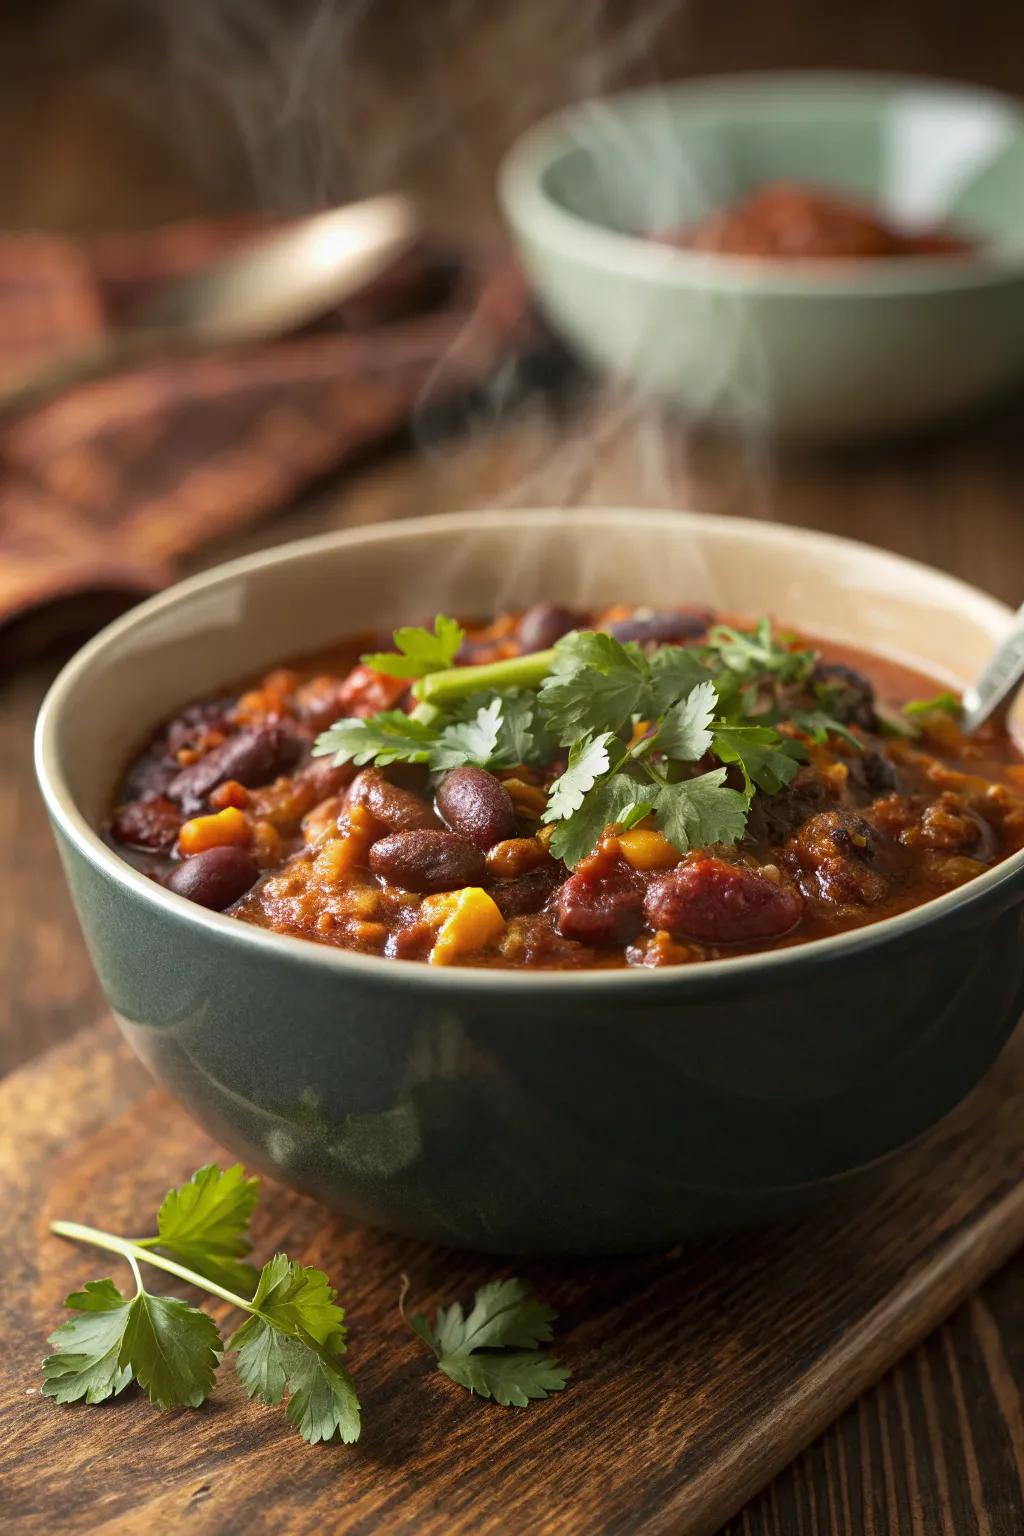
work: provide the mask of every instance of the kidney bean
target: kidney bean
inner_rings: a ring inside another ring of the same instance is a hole
[[[600,850],[582,863],[564,883],[555,898],[556,929],[564,937],[590,944],[609,944],[628,939],[640,928],[645,884],[641,876],[616,854],[610,855]]]
[[[250,788],[265,784],[295,762],[301,751],[301,745],[293,735],[278,725],[242,729],[176,774],[167,788],[167,795],[180,803],[187,814],[192,814],[202,808],[211,790],[227,779],[233,779]]]
[[[804,905],[798,891],[787,881],[776,882],[755,869],[714,858],[703,858],[684,864],[650,881],[644,904],[644,915],[648,926],[657,931],[666,931],[676,937],[691,937],[715,944],[775,938],[791,930],[800,919]]]
[[[426,894],[447,891],[481,883],[485,872],[484,856],[470,842],[454,833],[428,829],[418,829],[393,833],[375,842],[370,850],[368,860],[371,871],[405,889]]]
[[[218,846],[184,860],[175,867],[166,882],[170,890],[208,909],[222,911],[236,902],[255,882],[260,871],[249,852],[239,847]]]
[[[167,788],[179,770],[175,760],[150,754],[133,766],[124,785],[125,801],[147,800],[165,796]]]
[[[431,806],[414,791],[389,782],[377,768],[367,768],[358,773],[349,788],[346,798],[347,805],[363,805],[379,823],[393,833],[417,829],[439,830],[440,823]]]
[[[351,764],[334,765],[330,758],[311,758],[295,775],[295,783],[309,787],[317,802],[336,795],[353,780],[356,771]]]
[[[488,886],[488,892],[505,918],[533,914],[541,910],[565,878],[561,867],[551,861],[546,865],[519,876],[493,881]]]
[[[129,846],[146,850],[167,852],[175,845],[183,818],[180,808],[165,796],[157,796],[134,801],[118,806],[112,818],[111,831],[117,840]]]
[[[486,850],[496,843],[511,837],[516,829],[516,818],[514,805],[505,787],[495,776],[477,767],[467,766],[450,771],[439,786],[435,798],[436,808],[447,825],[465,837],[479,849]]]
[[[632,641],[643,643],[653,642],[659,644],[678,643],[694,639],[704,634],[713,620],[713,615],[708,612],[674,612],[657,612],[645,617],[634,617],[613,622],[607,626],[608,633],[621,642]]]
[[[551,647],[564,635],[578,626],[578,618],[571,610],[553,603],[540,603],[527,610],[520,619],[517,629],[517,641],[521,651],[525,653],[545,650]]]
[[[171,721],[166,730],[166,750],[173,756],[180,749],[193,746],[197,739],[210,730],[223,728],[229,701],[222,698],[190,705]]]

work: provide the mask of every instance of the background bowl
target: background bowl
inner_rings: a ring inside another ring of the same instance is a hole
[[[446,611],[473,615],[538,600],[715,603],[750,615],[771,611],[823,637],[866,643],[956,681],[971,676],[1009,620],[1006,608],[961,583],[883,552],[823,535],[738,520],[634,510],[466,514],[351,530],[240,560],[152,599],[110,627],[65,667],[44,704],[37,731],[37,769],[85,935],[111,1005],[136,1051],[203,1124],[243,1159],[345,1211],[414,1236],[498,1251],[610,1251],[667,1243],[692,1232],[773,1216],[912,1139],[958,1102],[991,1062],[1020,1013],[1024,983],[1024,853],[925,907],[860,931],[777,953],[653,972],[514,973],[462,970],[368,957],[273,934],[189,904],[125,865],[96,834],[127,759],[161,718],[197,696],[348,633]]]
[[[508,155],[500,177],[501,198],[528,273],[551,322],[585,358],[641,391],[679,404],[692,416],[815,443],[868,439],[922,427],[982,403],[1024,378],[1024,114],[1015,102],[985,90],[893,76],[794,73],[713,78],[588,102],[565,110],[527,133]],[[983,242],[979,255],[966,258],[894,258],[841,264],[777,262],[676,250],[636,236],[692,222],[766,180],[812,182],[868,200],[908,226],[949,222]]]

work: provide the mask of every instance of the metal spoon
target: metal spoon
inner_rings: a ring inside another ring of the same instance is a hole
[[[412,201],[400,194],[390,194],[312,215],[230,257],[165,285],[135,311],[124,325],[87,346],[44,362],[15,383],[0,387],[0,416],[29,409],[76,383],[108,375],[145,359],[152,353],[230,347],[294,330],[358,292],[412,246],[421,229]]]
[[[964,690],[962,724],[965,731],[972,732],[988,719],[1024,677],[1024,604],[1018,610],[1011,627],[974,683]]]

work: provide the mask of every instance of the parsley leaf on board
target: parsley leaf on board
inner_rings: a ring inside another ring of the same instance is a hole
[[[373,670],[393,677],[415,679],[436,671],[445,670],[452,665],[464,639],[464,631],[456,621],[439,613],[435,618],[433,632],[422,627],[408,626],[396,629],[392,635],[398,651],[365,654],[359,660]]]
[[[198,1273],[230,1289],[250,1294],[257,1283],[257,1271],[242,1259],[251,1246],[246,1235],[250,1219],[259,1197],[260,1179],[246,1176],[240,1163],[222,1171],[214,1165],[203,1166],[181,1188],[168,1191],[157,1214],[157,1237],[139,1240],[139,1247],[156,1248],[178,1259]]]
[[[179,1189],[170,1191],[161,1206],[156,1237],[133,1240],[71,1222],[52,1222],[52,1232],[114,1252],[129,1262],[138,1285],[134,1298],[125,1298],[110,1279],[92,1282],[65,1303],[78,1314],[50,1336],[56,1351],[43,1362],[43,1393],[62,1402],[100,1402],[121,1392],[135,1379],[159,1408],[203,1402],[225,1349],[237,1352],[236,1369],[249,1395],[273,1405],[287,1397],[287,1418],[310,1443],[337,1438],[350,1444],[360,1433],[360,1410],[356,1389],[340,1359],[345,1351],[344,1314],[325,1273],[277,1253],[241,1296],[223,1284],[220,1271],[235,1264],[244,1277],[250,1270],[239,1258],[247,1248],[247,1228],[260,1186],[237,1165],[224,1171],[208,1164]],[[225,1346],[211,1317],[177,1298],[154,1295],[142,1288],[139,1262],[161,1268],[249,1314]]]
[[[140,1288],[132,1299],[125,1298],[110,1279],[104,1279],[68,1296],[64,1305],[82,1315],[58,1327],[48,1340],[58,1351],[43,1361],[43,1393],[65,1403],[81,1399],[94,1404],[120,1392],[134,1378],[156,1406],[164,1410],[176,1405],[199,1406],[209,1394],[223,1346],[216,1325],[206,1314],[176,1298],[151,1294]]]
[[[280,1253],[265,1265],[252,1301],[253,1315],[228,1339],[227,1350],[238,1350],[236,1370],[249,1396],[275,1406],[288,1394],[287,1417],[310,1444],[338,1436],[345,1444],[354,1442],[360,1433],[360,1407],[353,1382],[339,1359],[345,1351],[344,1312],[335,1303],[335,1293],[322,1271],[293,1262]]]
[[[551,1325],[558,1314],[535,1298],[526,1285],[515,1278],[479,1287],[468,1317],[459,1303],[438,1309],[433,1327],[421,1313],[407,1320],[415,1333],[435,1353],[438,1368],[453,1381],[480,1396],[492,1399],[503,1406],[527,1407],[530,1401],[544,1398],[563,1389],[571,1373],[556,1360],[536,1347],[551,1340]],[[404,1314],[404,1299],[408,1282],[404,1282],[399,1306]]]

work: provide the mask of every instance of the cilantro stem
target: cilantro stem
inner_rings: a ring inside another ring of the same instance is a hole
[[[421,678],[413,685],[412,693],[419,701],[433,705],[445,704],[453,700],[483,691],[501,692],[516,688],[536,688],[551,671],[555,655],[554,648],[479,665],[455,667],[430,673]]]
[[[163,1270],[213,1295],[239,1309],[251,1313],[255,1311],[250,1300],[237,1295],[171,1259],[143,1248],[139,1244],[99,1229],[73,1222],[59,1220],[50,1223],[50,1230],[53,1234],[116,1253],[128,1262],[138,1278],[137,1260]]]

